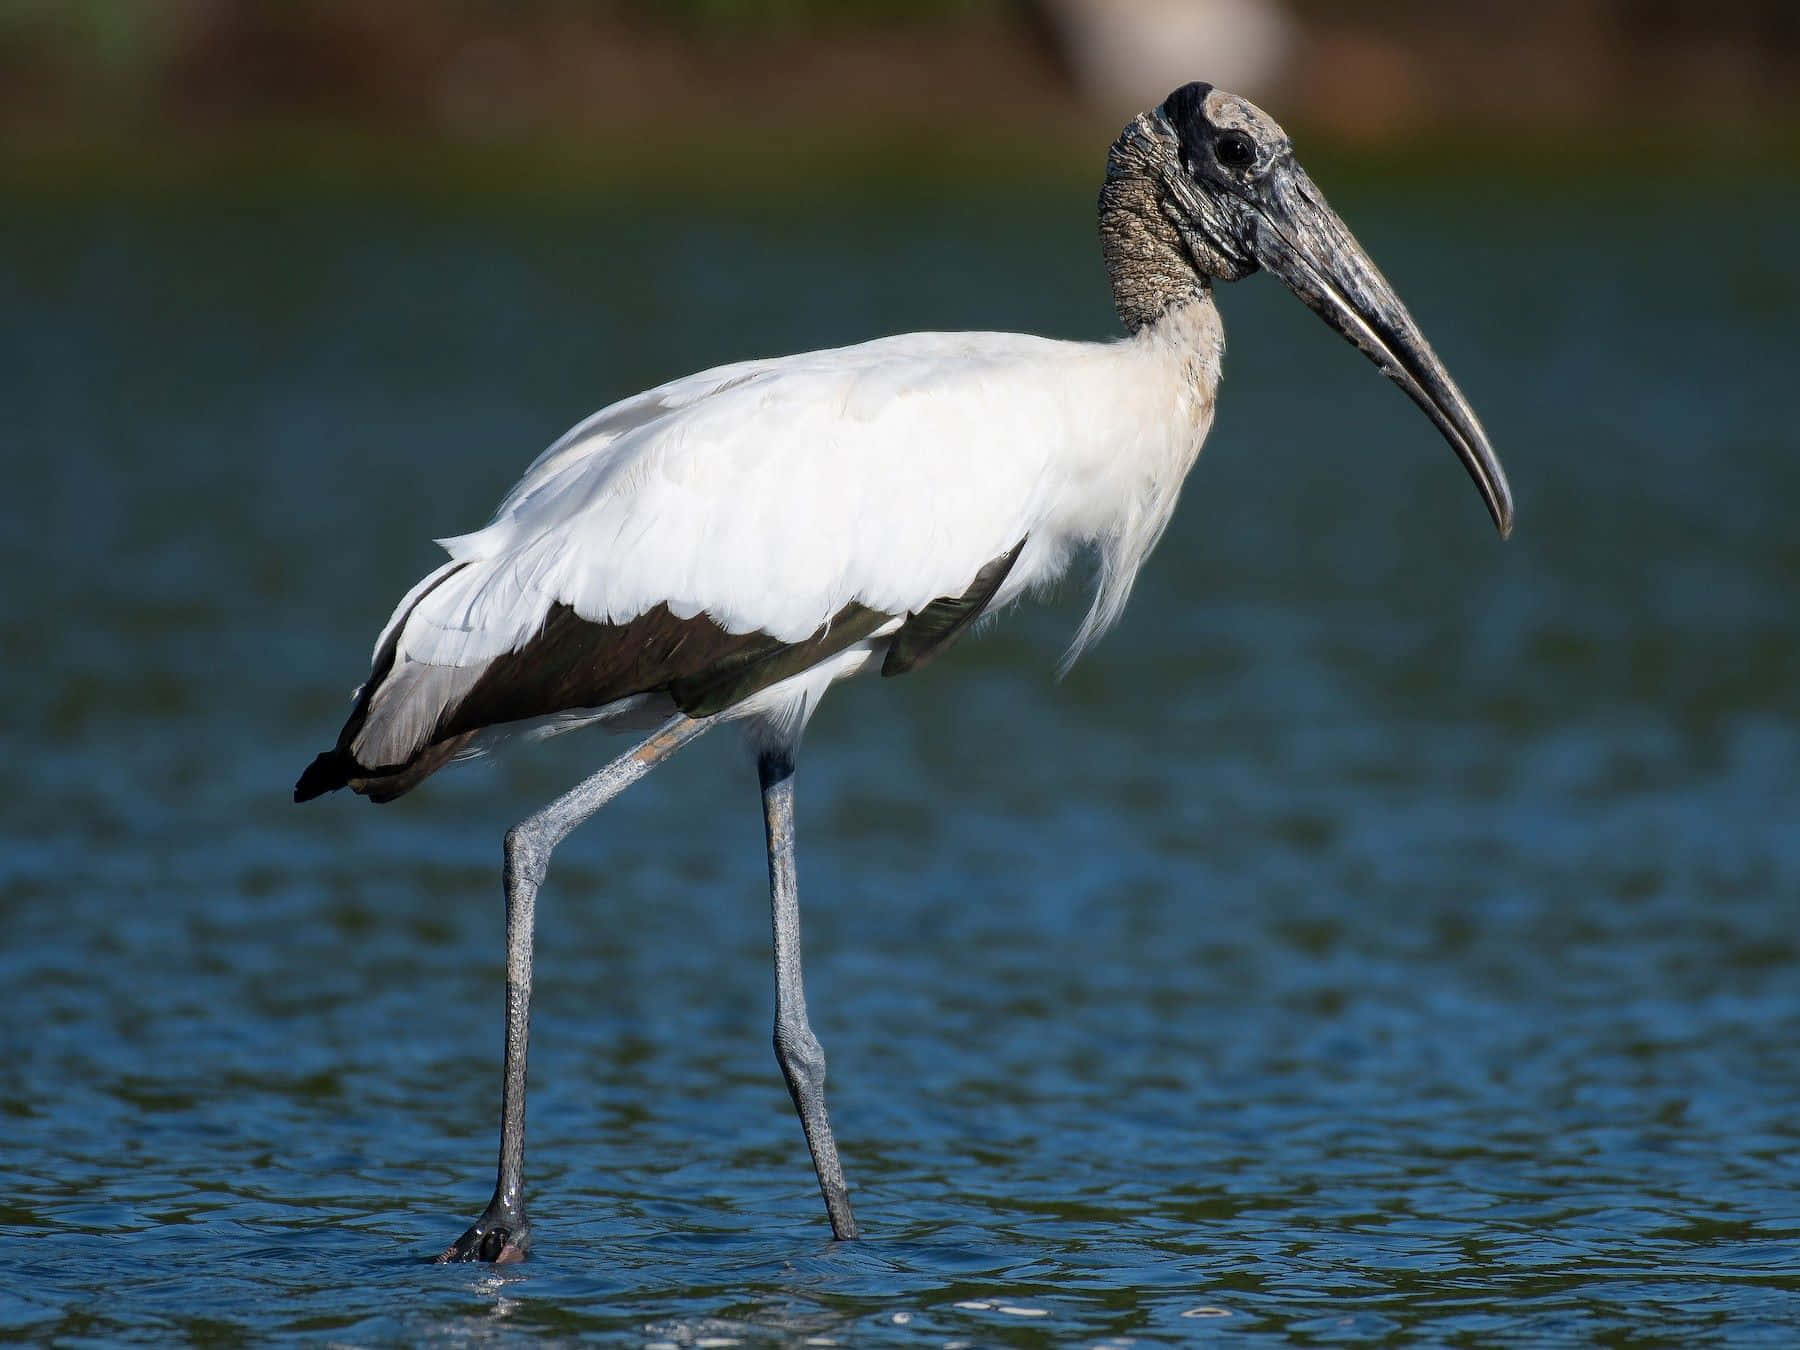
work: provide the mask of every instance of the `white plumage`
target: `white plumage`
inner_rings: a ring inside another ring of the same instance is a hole
[[[1215,307],[1196,300],[1171,321],[1111,343],[1070,342],[1007,333],[918,333],[783,358],[731,364],[665,384],[599,411],[538,457],[482,530],[440,541],[452,560],[403,599],[375,649],[399,626],[392,697],[424,673],[408,666],[470,671],[528,642],[558,600],[594,622],[622,623],[664,603],[679,619],[705,614],[730,633],[761,632],[790,643],[808,638],[852,602],[896,617],[857,649],[864,657],[910,613],[964,590],[982,566],[1026,541],[992,608],[1059,577],[1079,547],[1099,549],[1099,589],[1078,643],[1089,641],[1117,616],[1210,425],[1222,336]],[[818,683],[798,676],[734,710],[737,716],[778,711]],[[846,658],[834,668],[841,676],[862,666]]]

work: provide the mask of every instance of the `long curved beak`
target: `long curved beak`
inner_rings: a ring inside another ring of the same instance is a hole
[[[1502,539],[1510,535],[1515,515],[1506,475],[1476,415],[1394,291],[1291,154],[1272,167],[1248,215],[1247,244],[1261,266],[1280,278],[1306,305],[1360,349],[1427,414],[1458,455],[1482,495]]]

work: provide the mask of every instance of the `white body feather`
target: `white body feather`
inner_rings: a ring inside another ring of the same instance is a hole
[[[1223,333],[1209,296],[1199,295],[1131,338],[1100,344],[999,333],[915,333],[842,348],[729,365],[671,382],[605,408],[574,428],[538,457],[483,530],[441,541],[452,560],[407,594],[377,644],[378,652],[398,623],[396,659],[368,724],[385,744],[357,746],[365,763],[397,762],[448,699],[466,691],[488,660],[524,646],[559,600],[590,620],[622,622],[665,603],[678,618],[705,614],[730,632],[762,631],[785,641],[805,640],[852,601],[900,617],[965,590],[982,567],[1027,540],[993,607],[1057,579],[1082,547],[1099,550],[1098,591],[1069,658],[1118,617],[1142,562],[1162,532],[1211,422]],[[733,714],[803,720],[827,684],[863,669],[900,620],[870,639],[734,708]],[[558,731],[594,717],[563,714],[543,728]],[[405,701],[419,717],[396,716]]]

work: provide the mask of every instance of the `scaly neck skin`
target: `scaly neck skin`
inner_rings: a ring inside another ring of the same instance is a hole
[[[1210,299],[1210,281],[1196,269],[1175,225],[1163,208],[1164,189],[1157,164],[1160,148],[1140,119],[1125,131],[1111,149],[1099,204],[1099,229],[1103,256],[1111,279],[1116,310],[1127,329],[1136,334],[1155,323],[1177,303],[1198,298]]]

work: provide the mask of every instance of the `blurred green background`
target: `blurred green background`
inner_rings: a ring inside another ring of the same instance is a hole
[[[1096,137],[1185,78],[1203,78],[1266,102],[1315,151],[1457,144],[1567,172],[1568,161],[1679,144],[1688,154],[1658,171],[1683,173],[1689,160],[1791,159],[1800,89],[1800,8],[1786,0],[1554,0],[1547,4],[1268,0],[622,0],[414,0],[260,3],[256,0],[0,0],[0,172],[13,180],[162,182],[305,172],[507,185],[591,182],[593,170],[691,187],[792,184],[828,160],[836,173],[889,174],[926,160],[937,175],[971,162],[984,174],[1092,173]]]

